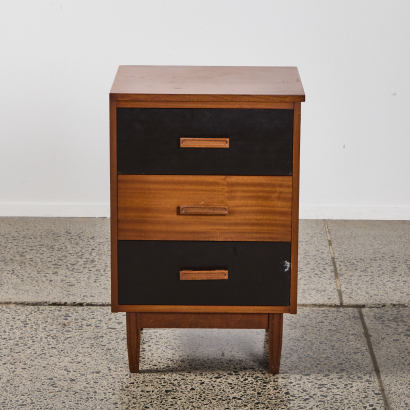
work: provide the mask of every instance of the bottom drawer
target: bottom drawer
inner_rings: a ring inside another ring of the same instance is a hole
[[[290,306],[290,276],[291,244],[287,242],[216,242],[162,241],[118,241],[118,287],[119,305],[197,305],[258,306]],[[228,278],[220,280],[180,280],[180,270],[206,271],[211,270],[228,270]]]

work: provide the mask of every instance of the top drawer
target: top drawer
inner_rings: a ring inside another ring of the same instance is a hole
[[[117,166],[118,174],[183,175],[292,175],[293,121],[293,110],[285,109],[185,109],[117,108]],[[229,138],[229,148],[180,148],[180,138]]]

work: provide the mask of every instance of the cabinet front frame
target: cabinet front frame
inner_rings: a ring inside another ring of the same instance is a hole
[[[210,101],[205,98],[201,102],[201,96],[197,95],[197,100],[187,101],[166,101],[165,97],[161,102],[161,96],[151,96],[145,100],[117,100],[117,95],[111,93],[110,98],[110,199],[111,205],[110,209],[111,249],[111,312],[146,312],[223,313],[297,313],[297,282],[298,248],[299,202],[299,167],[300,145],[300,126],[301,102],[284,102],[271,101],[266,102],[230,101],[228,95],[224,101]],[[291,223],[291,265],[290,306],[226,306],[154,305],[118,305],[118,255],[117,251],[118,229],[118,203],[117,146],[117,131],[116,126],[117,108],[205,108],[270,109],[294,109],[293,132],[292,196]]]

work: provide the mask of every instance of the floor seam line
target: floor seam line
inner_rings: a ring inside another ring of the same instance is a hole
[[[385,304],[376,305],[354,304],[333,305],[321,304],[298,304],[297,306],[301,308],[329,308],[333,309],[337,308],[350,309],[360,309],[365,308],[370,309],[393,308],[410,308],[410,304],[390,304]],[[111,307],[111,303],[71,303],[57,302],[53,303],[41,302],[0,302],[0,306],[47,306],[54,307],[52,306],[79,307]]]
[[[326,232],[328,243],[330,253],[332,262],[336,285],[338,295],[340,304],[342,306],[344,305],[342,291],[338,272],[334,253],[333,247],[327,222],[328,221],[324,220],[324,224]]]
[[[0,302],[0,306],[51,306],[82,307],[86,307],[84,306],[93,307],[109,307],[112,305],[109,303],[95,303],[73,302],[49,302],[51,303],[45,302]]]
[[[377,379],[384,404],[386,410],[390,410],[390,407],[388,401],[380,371],[378,364],[371,341],[371,337],[366,324],[362,310],[362,308],[359,308],[358,311],[360,319],[363,329],[367,344],[370,354],[374,370],[376,374]]]
[[[371,309],[394,308],[410,308],[410,304],[380,304],[376,305],[354,304],[334,305],[320,304],[298,304],[298,307],[303,308],[340,308],[359,309],[364,308]]]

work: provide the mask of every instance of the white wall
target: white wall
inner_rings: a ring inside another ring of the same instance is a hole
[[[410,2],[406,0],[201,0],[131,0],[61,0],[1,0],[0,8],[0,215],[59,216],[109,216],[108,93],[118,65],[123,64],[228,65],[298,65],[308,101],[302,104],[301,217],[319,218],[410,219],[410,192],[408,180],[410,173],[410,103],[407,97],[410,93]]]

